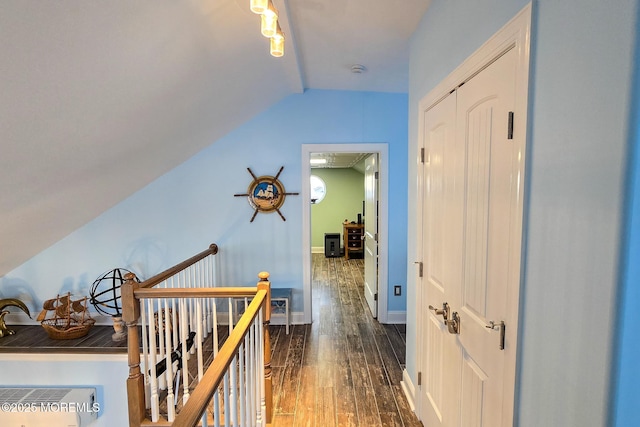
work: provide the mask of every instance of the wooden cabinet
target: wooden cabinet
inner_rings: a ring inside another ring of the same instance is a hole
[[[363,248],[364,224],[343,224],[343,233],[344,249],[345,259],[350,259],[350,251],[356,251],[361,252]]]

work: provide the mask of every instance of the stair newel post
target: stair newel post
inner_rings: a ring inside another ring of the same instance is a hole
[[[272,420],[273,397],[272,394],[272,378],[271,355],[270,330],[269,332],[271,312],[271,292],[268,272],[260,272],[258,276],[260,280],[257,285],[258,290],[265,290],[267,294],[263,309],[264,350],[264,373],[266,416],[266,423],[270,424]]]
[[[127,381],[127,389],[129,420],[129,427],[139,427],[145,416],[144,377],[140,368],[140,344],[138,328],[138,320],[140,316],[140,305],[134,294],[139,285],[134,273],[127,273],[125,277],[126,282],[121,285],[121,295],[123,320],[127,328],[127,338],[129,375]]]

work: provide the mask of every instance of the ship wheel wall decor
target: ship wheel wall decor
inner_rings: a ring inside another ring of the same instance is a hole
[[[246,168],[253,179],[248,188],[247,193],[238,194],[234,194],[235,197],[239,197],[244,196],[248,198],[249,204],[255,210],[249,222],[253,222],[258,212],[267,213],[277,212],[284,222],[286,219],[280,210],[284,202],[287,195],[297,195],[300,193],[287,193],[283,185],[278,179],[285,166],[282,166],[275,176],[263,176],[257,177],[250,168]]]

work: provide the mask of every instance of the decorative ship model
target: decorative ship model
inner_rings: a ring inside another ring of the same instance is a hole
[[[40,313],[37,319],[41,324],[51,339],[74,339],[87,335],[91,327],[94,325],[95,321],[90,315],[87,306],[88,298],[84,297],[76,300],[72,300],[70,292],[65,295],[58,295],[56,298],[47,300],[43,303],[43,309]]]

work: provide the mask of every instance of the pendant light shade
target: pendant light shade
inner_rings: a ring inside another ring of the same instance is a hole
[[[270,38],[275,35],[277,30],[278,16],[277,10],[276,10],[271,1],[269,1],[269,6],[267,10],[261,15],[261,32],[265,37]]]
[[[258,14],[263,14],[268,8],[268,6],[270,2],[269,0],[250,0],[250,10],[255,13]]]
[[[284,35],[280,27],[278,20],[278,14],[277,10],[273,4],[272,0],[250,0],[250,10],[255,13],[260,15],[261,30],[261,34],[269,39],[270,47],[270,54],[275,57],[282,57],[284,54]]]
[[[285,41],[284,35],[281,30],[279,24],[277,24],[277,28],[276,33],[270,40],[270,52],[272,56],[277,57],[282,57],[284,54],[284,39]]]

